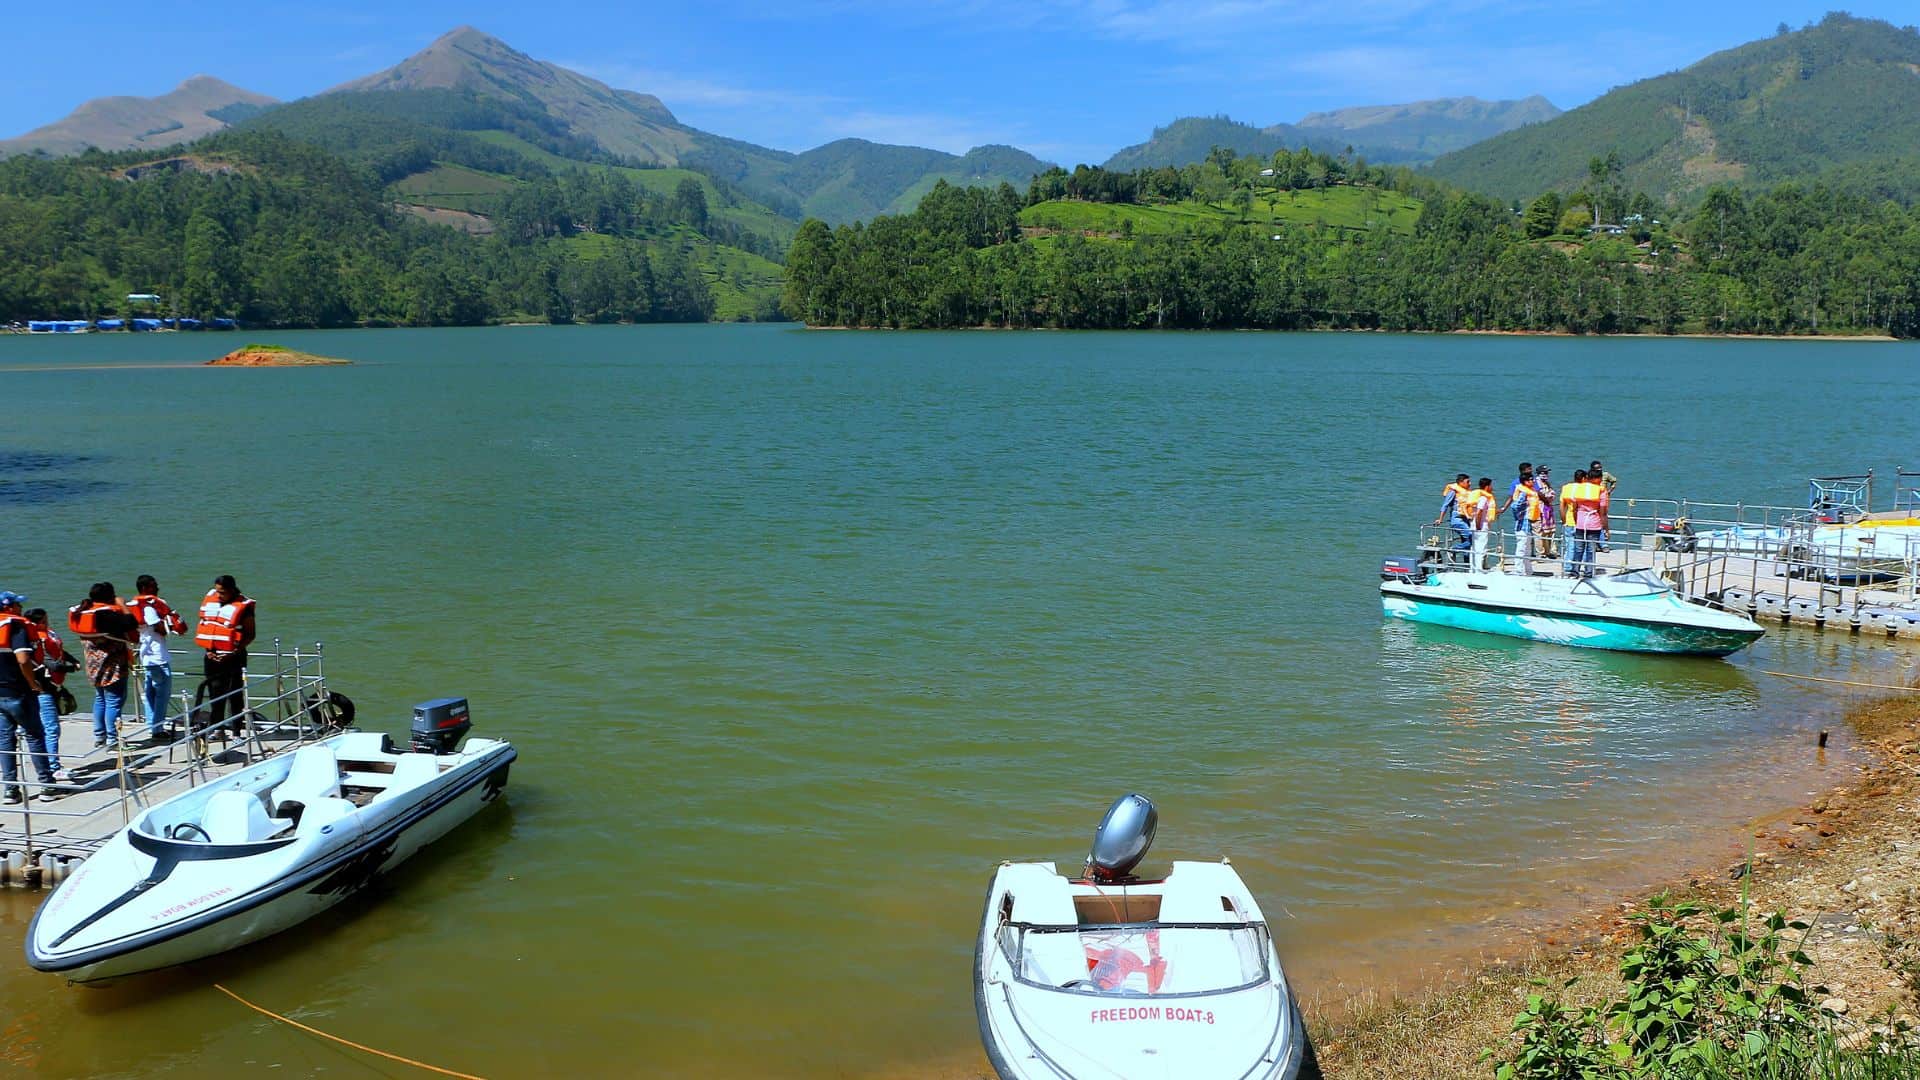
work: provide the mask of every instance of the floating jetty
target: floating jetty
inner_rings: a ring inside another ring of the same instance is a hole
[[[1596,567],[1608,574],[1653,569],[1689,600],[1777,623],[1920,641],[1920,473],[1897,469],[1892,508],[1873,511],[1874,473],[1810,478],[1807,506],[1792,506],[1615,497],[1610,507],[1608,544],[1595,557]],[[1466,553],[1452,551],[1456,536],[1446,525],[1422,528],[1420,564],[1427,569],[1459,569],[1469,560]],[[1516,534],[1502,529],[1489,540],[1485,571],[1515,574],[1528,573]],[[1571,531],[1562,525],[1555,537],[1556,557],[1533,556],[1530,569],[1534,575],[1564,575]]]
[[[186,733],[177,742],[148,746],[137,686],[131,686],[116,739],[104,747],[94,747],[91,710],[61,717],[61,766],[75,774],[72,783],[38,784],[23,737],[17,741],[18,772],[27,802],[0,806],[0,886],[51,889],[144,808],[257,761],[337,733],[325,677],[323,646],[285,651],[277,638],[269,651],[253,650],[239,710],[240,731],[218,731],[210,722],[188,731],[188,718],[194,715],[191,687],[199,682],[176,657],[175,684],[189,686],[175,695],[171,721]],[[45,802],[35,797],[48,785],[62,795]],[[219,727],[232,729],[232,719]]]

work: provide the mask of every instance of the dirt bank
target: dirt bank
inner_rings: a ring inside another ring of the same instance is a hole
[[[1671,894],[1725,904],[1736,902],[1746,887],[1757,911],[1775,911],[1813,924],[1805,949],[1815,962],[1806,979],[1819,998],[1844,1000],[1847,1022],[1862,1032],[1892,1014],[1912,1020],[1920,1006],[1920,839],[1915,830],[1920,807],[1920,693],[1858,707],[1848,717],[1872,758],[1852,783],[1816,797],[1797,810],[1755,825],[1756,847],[1750,878],[1744,865],[1701,867],[1668,883]],[[1337,1002],[1320,1002],[1313,1021],[1322,1063],[1329,1077],[1437,1080],[1492,1075],[1481,1051],[1508,1047],[1509,1031],[1537,977],[1560,983],[1580,977],[1568,1001],[1596,1001],[1618,990],[1617,961],[1630,931],[1622,910],[1591,912],[1576,923],[1539,935],[1533,948],[1510,962],[1495,963],[1426,994],[1392,998],[1364,995]]]

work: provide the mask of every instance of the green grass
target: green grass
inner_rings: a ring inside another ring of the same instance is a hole
[[[510,190],[519,183],[516,179],[452,164],[440,164],[429,170],[408,176],[390,186],[398,200],[415,204],[484,214],[499,194]]]
[[[1279,194],[1259,193],[1245,219],[1245,227],[1256,230],[1285,227],[1325,227],[1349,229],[1383,228],[1398,233],[1411,233],[1422,207],[1421,201],[1397,193],[1367,188],[1339,187]],[[1022,225],[1068,232],[1120,234],[1125,222],[1131,222],[1133,235],[1159,235],[1242,226],[1242,215],[1235,206],[1188,201],[1170,204],[1101,204],[1058,199],[1026,208],[1020,215]]]

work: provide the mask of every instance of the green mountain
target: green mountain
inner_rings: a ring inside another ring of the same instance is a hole
[[[1436,178],[1505,199],[1527,199],[1549,189],[1574,189],[1587,182],[1589,161],[1610,151],[1618,153],[1626,188],[1681,201],[1721,181],[1748,181],[1762,184],[1813,177],[1836,166],[1867,165],[1902,153],[1910,157],[1920,142],[1920,32],[1834,12],[1815,25],[1715,54],[1687,68],[1625,86],[1547,122],[1512,131],[1437,159],[1430,169]]]
[[[974,148],[962,156],[924,148],[880,144],[858,139],[844,139],[798,154],[782,154],[762,148],[695,151],[685,162],[778,205],[793,205],[803,214],[837,224],[911,210],[941,179],[958,186],[996,186],[1004,181],[1021,190],[1050,165],[1017,148],[990,145]]]
[[[236,87],[211,76],[202,75],[191,77],[167,94],[152,98],[121,96],[96,99],[82,104],[65,118],[12,139],[0,139],[0,158],[21,153],[43,152],[55,156],[78,153],[91,147],[106,150],[164,147],[196,139],[222,129],[243,116],[274,103],[274,99]]]
[[[1280,149],[1296,150],[1305,147],[1321,152],[1339,154],[1351,145],[1355,154],[1377,163],[1417,164],[1499,133],[1558,116],[1560,110],[1538,95],[1517,101],[1486,101],[1472,97],[1440,99],[1397,105],[1362,106],[1311,114],[1298,122],[1259,127],[1222,116],[1181,118],[1155,131],[1149,141],[1122,149],[1105,162],[1105,168],[1126,171],[1164,166],[1181,166],[1203,160],[1214,145],[1231,148],[1238,154],[1267,156]]]

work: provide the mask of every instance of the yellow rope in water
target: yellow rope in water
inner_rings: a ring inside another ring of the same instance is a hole
[[[213,987],[250,1009],[306,1032],[367,1053],[443,1075],[468,1080],[483,1080],[483,1078],[443,1068],[363,1045],[328,1033],[298,1022],[253,1003],[217,982]]]
[[[1761,673],[1779,677],[1864,688],[1909,692],[1920,692],[1920,687],[1859,682],[1795,674],[1771,670],[1761,669]]]

